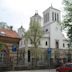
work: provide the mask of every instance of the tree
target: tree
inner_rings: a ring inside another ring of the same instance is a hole
[[[59,48],[55,48],[54,55],[56,67],[57,66],[60,64],[60,52]]]
[[[63,4],[64,4],[65,16],[64,16],[63,24],[65,29],[67,29],[67,35],[69,39],[69,49],[71,49],[72,46],[72,0],[63,0]],[[69,51],[68,53],[70,53]],[[68,58],[70,58],[69,56]],[[70,51],[70,50],[69,50]],[[69,54],[68,55],[69,55]]]
[[[65,14],[63,22],[64,28],[68,29],[67,30],[67,34],[69,38],[70,46],[72,43],[72,1],[70,0],[63,0],[63,1],[64,6]]]
[[[43,32],[41,25],[40,26],[39,22],[35,21],[31,21],[30,24],[29,30],[25,33],[25,38],[27,42],[29,40],[31,42],[32,46],[33,49],[31,49],[32,53],[32,54],[35,58],[36,63],[37,63],[37,59],[38,55],[36,55],[40,53],[37,53],[38,49],[38,47],[40,44],[40,39],[42,38]],[[26,44],[27,44],[27,43],[26,42]],[[39,48],[39,50],[40,50],[40,49]]]

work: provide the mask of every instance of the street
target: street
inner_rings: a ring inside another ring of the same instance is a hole
[[[51,70],[46,69],[44,70],[31,70],[19,71],[7,71],[10,72],[56,72],[56,70],[55,69],[51,69]]]

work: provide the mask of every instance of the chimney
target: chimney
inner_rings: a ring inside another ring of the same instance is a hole
[[[13,26],[10,26],[10,30],[14,29],[13,28]]]

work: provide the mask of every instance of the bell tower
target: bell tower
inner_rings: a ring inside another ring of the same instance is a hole
[[[36,10],[34,15],[30,18],[30,21],[36,21],[40,23],[42,25],[43,25],[43,21],[41,16],[39,15],[37,10]]]
[[[43,12],[44,25],[46,25],[52,23],[56,21],[56,22],[60,22],[60,10],[53,8],[52,3],[51,6]]]

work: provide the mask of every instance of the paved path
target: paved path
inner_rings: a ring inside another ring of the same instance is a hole
[[[6,71],[9,72],[56,72],[56,70],[54,69],[50,70],[46,69],[48,70],[32,70],[20,71]]]

